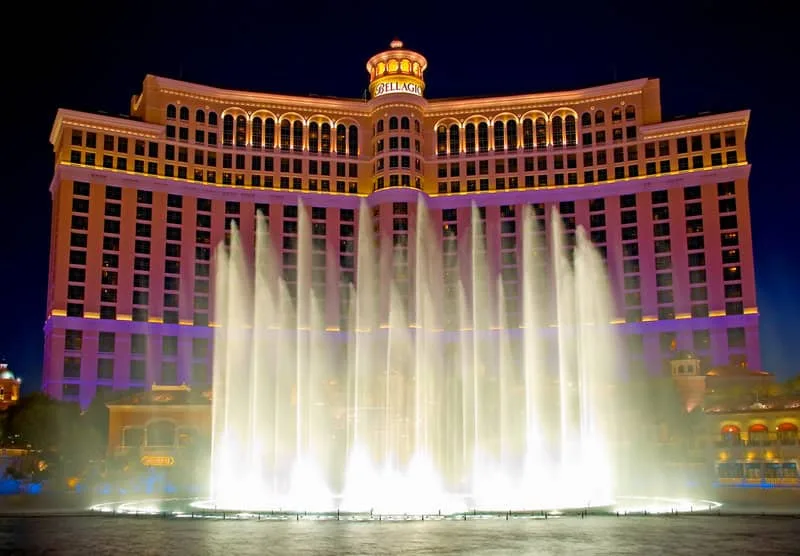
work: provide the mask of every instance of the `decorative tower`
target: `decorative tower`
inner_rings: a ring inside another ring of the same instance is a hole
[[[686,351],[682,351],[677,353],[675,358],[670,362],[672,379],[675,383],[683,401],[686,411],[690,412],[697,408],[702,406],[705,395],[706,387],[706,381],[704,376],[701,371],[701,361],[694,353]]]
[[[393,94],[407,94],[422,97],[425,86],[423,75],[427,67],[427,60],[420,54],[403,48],[403,43],[395,38],[390,44],[390,49],[379,53],[370,58],[366,66],[370,79],[369,91],[372,98]]]
[[[0,360],[0,411],[4,410],[18,402],[20,394],[21,379],[16,377],[13,372],[9,369],[8,365],[4,360]]]

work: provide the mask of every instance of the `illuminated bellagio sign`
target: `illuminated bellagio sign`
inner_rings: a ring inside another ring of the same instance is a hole
[[[146,455],[141,457],[140,461],[144,466],[161,467],[172,466],[175,462],[174,457],[170,456],[156,456],[154,455],[150,456]]]
[[[373,97],[377,97],[389,94],[411,94],[417,96],[422,96],[423,92],[421,86],[415,82],[402,80],[389,80],[378,83],[374,88]]]

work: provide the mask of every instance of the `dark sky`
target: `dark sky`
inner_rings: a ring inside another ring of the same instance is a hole
[[[766,9],[775,3],[683,2],[495,2],[337,2],[325,3],[252,1],[183,0],[160,2],[101,2],[15,3],[2,36],[5,107],[2,160],[5,175],[0,193],[0,352],[30,388],[38,386],[41,370],[47,280],[51,206],[48,189],[54,165],[48,138],[57,107],[127,114],[131,95],[139,92],[147,72],[227,88],[269,92],[359,97],[368,82],[364,62],[396,36],[429,59],[426,94],[429,98],[554,91],[642,77],[660,77],[664,117],[752,109],[747,148],[753,168],[750,180],[763,366],[786,378],[800,370],[800,241],[792,241],[800,202],[800,184],[790,166],[797,163],[797,143],[789,134],[800,127],[795,87],[797,31],[788,12]]]

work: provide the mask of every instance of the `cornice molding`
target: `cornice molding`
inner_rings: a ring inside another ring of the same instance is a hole
[[[719,129],[744,126],[746,129],[749,123],[750,110],[713,114],[640,126],[640,133],[645,139],[678,135],[689,133],[707,132]]]
[[[749,178],[751,165],[746,163],[728,166],[716,167],[598,183],[588,184],[441,194],[429,193],[408,187],[389,187],[366,194],[352,194],[274,189],[246,186],[224,186],[123,172],[100,168],[90,168],[62,163],[57,166],[51,185],[51,194],[55,194],[56,189],[62,181],[74,180],[117,185],[153,191],[243,202],[296,204],[298,199],[309,205],[336,208],[359,208],[363,199],[369,206],[396,201],[416,202],[421,195],[430,208],[453,208],[469,206],[473,201],[482,206],[514,204],[557,202],[568,200],[581,200],[699,184]]]
[[[210,103],[221,103],[250,108],[254,111],[260,109],[328,111],[342,115],[359,116],[367,116],[369,112],[367,102],[362,99],[340,99],[325,97],[307,97],[267,93],[259,93],[224,89],[166,78],[152,75],[148,75],[144,81],[152,80],[158,89],[162,93],[199,100]]]
[[[322,97],[307,97],[231,90],[202,85],[148,74],[144,82],[151,80],[161,93],[200,100],[210,103],[224,103],[253,109],[310,110],[324,110],[344,115],[367,116],[383,104],[370,100]],[[641,94],[648,83],[655,80],[645,78],[634,80],[568,91],[553,92],[491,97],[456,99],[420,99],[427,116],[433,117],[477,111],[528,110],[537,108],[560,107],[567,104],[597,102],[609,99]]]
[[[85,112],[59,108],[50,134],[50,144],[56,145],[65,125],[114,132],[154,139],[164,136],[164,129],[162,125],[108,115]]]
[[[477,98],[428,100],[429,112],[425,115],[433,117],[475,111],[526,110],[545,107],[559,107],[567,104],[597,102],[614,98],[641,94],[648,82],[655,80],[645,78],[635,80],[581,89],[566,91]]]

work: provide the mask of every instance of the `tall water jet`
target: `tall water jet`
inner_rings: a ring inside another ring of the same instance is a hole
[[[327,295],[313,277],[314,233],[306,206],[298,204],[296,262],[280,261],[263,214],[257,217],[253,257],[250,263],[235,226],[216,254],[212,475],[212,495],[220,508],[399,513],[459,512],[467,509],[528,510],[603,504],[613,497],[614,451],[610,444],[617,417],[611,395],[617,356],[604,263],[581,229],[566,232],[558,214],[552,213],[549,251],[535,214],[526,206],[521,212],[505,211],[521,231],[497,253],[497,244],[486,241],[486,208],[470,207],[466,234],[435,229],[433,213],[420,197],[413,225],[397,237],[378,228],[371,208],[362,202],[358,224],[355,286],[344,282],[338,289],[344,329],[329,326]]]

